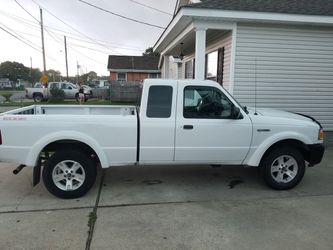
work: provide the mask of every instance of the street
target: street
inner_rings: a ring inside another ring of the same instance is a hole
[[[0,163],[0,249],[86,249],[120,249],[332,249],[333,221],[332,213],[333,203],[333,147],[325,151],[325,158],[321,164],[313,168],[308,168],[304,178],[300,185],[289,191],[274,191],[264,185],[256,169],[235,167],[187,166],[152,166],[114,167],[99,173],[99,177],[92,190],[83,198],[72,200],[61,200],[49,194],[41,183],[35,188],[31,187],[32,178],[31,169],[27,168],[16,176],[11,173],[15,165]]]

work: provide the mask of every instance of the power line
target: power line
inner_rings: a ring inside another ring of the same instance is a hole
[[[89,39],[90,40],[95,42],[101,46],[110,50],[113,50],[109,48],[108,48],[102,44],[96,41],[90,37],[73,27],[65,22],[59,18],[54,14],[48,10],[44,7],[42,6],[34,0],[31,0],[37,5],[38,5],[48,13],[61,22],[72,29],[73,30],[85,37]],[[119,54],[121,53],[114,51]]]
[[[161,10],[145,4],[138,2],[134,0],[129,0],[134,3],[142,6],[156,11],[170,16],[174,16],[172,14]]]
[[[165,27],[160,26],[153,24],[141,21],[131,18],[121,15],[105,9],[101,7],[95,5],[87,2],[83,0],[77,0],[85,4],[100,10],[107,13],[111,14],[124,19],[128,20],[145,25],[161,29],[165,29]]]
[[[0,27],[0,29],[1,29],[15,38],[20,41],[27,45],[35,50],[39,52],[41,52],[41,51],[31,45],[17,36],[13,34],[7,30],[2,27]]]
[[[90,59],[90,60],[105,66],[106,64],[102,62],[96,60],[82,53],[75,49],[71,46],[68,45],[68,47],[69,47],[74,51],[82,56],[86,57],[86,58]]]
[[[79,47],[87,49],[98,52],[106,54],[104,53],[110,53],[107,51],[100,50],[85,46],[73,43],[70,44],[76,47]],[[131,49],[127,49],[121,48],[119,49],[130,50],[137,51],[141,51],[143,50]]]
[[[30,42],[30,43],[35,44],[33,43],[27,39],[21,36],[20,36],[17,34],[16,33],[14,34],[2,27],[0,27],[0,29],[1,29],[12,36],[20,41],[25,44],[32,48],[40,53],[41,53],[43,52],[39,49],[41,48],[37,48],[28,43],[29,42],[23,41],[26,40]],[[59,62],[56,59],[50,56],[47,56],[47,57],[55,62]],[[0,24],[5,26],[8,29],[13,30],[1,23]],[[36,44],[35,46],[37,46]],[[23,38],[20,38],[21,37]]]
[[[36,18],[28,11],[16,0],[14,0],[25,12],[40,24],[40,21]],[[44,28],[46,32],[50,35],[51,38],[57,42],[58,42],[51,34],[46,28]]]
[[[28,39],[24,37],[17,33],[19,32],[14,30],[2,23],[0,23],[2,25],[8,30],[15,34],[17,36],[29,43],[31,45],[38,49],[40,49],[39,45],[38,45],[34,43]]]
[[[36,18],[29,12],[16,0],[14,0],[24,11],[39,23],[41,22]]]
[[[142,51],[146,49],[144,48],[137,47],[131,46],[118,46],[122,44],[112,43],[108,41],[104,41],[95,39],[95,41],[88,40],[86,39],[82,39],[82,36],[77,34],[59,29],[51,26],[45,25],[44,24],[44,28],[50,32],[47,33],[52,32],[49,30],[53,30],[52,34],[55,36],[57,32],[58,33],[62,35],[66,34],[67,37],[76,40],[81,41],[87,43],[100,45],[100,43],[110,45],[115,48],[120,49],[138,51]],[[40,30],[40,26],[35,22],[27,19],[4,12],[0,10],[0,13],[10,18],[20,22],[20,24],[22,24],[28,26],[37,30]],[[100,42],[98,43],[94,42],[96,41]],[[108,48],[108,50],[113,50],[109,48]],[[23,33],[25,32],[20,32]]]

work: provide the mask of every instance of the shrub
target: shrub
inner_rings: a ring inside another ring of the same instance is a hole
[[[55,88],[50,90],[50,95],[49,102],[60,102],[64,101],[65,97],[65,93],[64,90]]]
[[[2,95],[5,99],[5,102],[10,102],[10,100],[11,96],[15,93],[11,92],[6,92],[8,93],[4,92],[6,93],[2,93]]]

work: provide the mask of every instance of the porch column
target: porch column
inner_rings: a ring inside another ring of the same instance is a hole
[[[200,80],[204,80],[205,78],[205,59],[206,39],[206,28],[200,27],[199,29],[199,27],[195,29],[196,36],[195,45],[195,79]]]
[[[166,79],[170,78],[169,77],[169,73],[170,69],[169,64],[169,56],[164,56],[163,73],[162,71],[163,75],[162,77]]]

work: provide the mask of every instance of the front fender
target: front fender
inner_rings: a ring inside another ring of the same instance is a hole
[[[259,166],[261,160],[266,151],[273,145],[281,141],[286,140],[296,140],[301,142],[305,144],[312,144],[312,141],[308,138],[302,134],[295,132],[282,132],[275,134],[267,138],[262,142],[260,144],[258,147],[252,147],[251,145],[250,152],[247,157],[244,161],[243,163],[244,165],[255,166]]]
[[[61,140],[75,140],[86,144],[92,148],[96,153],[100,161],[102,168],[106,168],[109,166],[107,158],[105,154],[99,145],[94,139],[90,137],[85,134],[75,131],[60,131],[53,133],[49,134],[43,137],[39,140],[32,146],[27,158],[26,163],[27,166],[36,166],[40,153],[44,147],[53,142]]]

